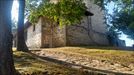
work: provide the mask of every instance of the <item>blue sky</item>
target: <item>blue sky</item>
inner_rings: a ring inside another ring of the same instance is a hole
[[[18,6],[19,6],[17,1],[14,1],[12,11],[12,19],[13,19],[17,20],[18,16]],[[126,46],[132,46],[134,44],[134,40],[129,39],[128,40],[127,35],[122,34],[120,38],[121,39],[126,41]],[[110,10],[108,11],[111,15],[113,13],[113,9],[114,3],[112,2],[109,4],[108,4],[107,8]]]

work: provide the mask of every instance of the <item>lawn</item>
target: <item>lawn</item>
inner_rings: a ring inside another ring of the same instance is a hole
[[[20,73],[17,75],[92,75],[90,74],[95,75],[99,74],[97,73],[91,72],[89,73],[86,71],[79,69],[74,69],[69,67],[63,66],[65,65],[60,65],[52,62],[46,61],[48,60],[43,60],[35,56],[30,53],[27,53],[18,51],[14,51],[14,61],[16,70]]]
[[[17,51],[14,50],[14,59],[16,70],[22,75],[98,75],[98,73],[96,73],[93,71],[90,73],[89,73],[86,71],[80,69],[76,69],[72,68],[62,65],[60,65],[56,63],[39,58],[36,56],[30,53],[28,53]],[[134,62],[134,51],[127,51],[121,50],[111,47],[62,47],[58,48],[50,48],[46,49],[46,48],[44,49],[52,52],[61,52],[69,54],[72,54],[80,56],[86,56],[94,60],[97,60],[95,59],[102,61],[109,61],[111,63],[119,63],[124,66],[128,66],[129,64],[133,64]]]
[[[87,46],[83,47],[68,47],[54,48],[55,49],[52,48],[53,51],[58,51],[68,53],[72,53],[77,54],[84,55],[88,56],[93,59],[101,60],[103,60],[101,61],[106,60],[110,62],[116,63],[120,63],[125,66],[126,64],[126,66],[132,63],[134,63],[134,51],[130,51],[122,50],[112,47],[90,47]]]

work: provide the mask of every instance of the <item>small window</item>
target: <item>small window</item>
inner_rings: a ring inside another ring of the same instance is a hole
[[[33,31],[35,31],[35,25],[33,25]]]

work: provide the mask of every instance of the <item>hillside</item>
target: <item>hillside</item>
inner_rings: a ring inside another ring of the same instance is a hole
[[[125,51],[114,48],[108,47],[62,47],[58,48],[47,48],[43,49],[29,50],[32,51],[27,53],[23,52],[14,51],[14,56],[15,66],[18,72],[22,75],[129,75],[134,74],[134,52],[132,51]]]

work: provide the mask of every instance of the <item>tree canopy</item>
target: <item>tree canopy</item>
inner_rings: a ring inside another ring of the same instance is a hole
[[[121,31],[126,34],[129,35],[129,38],[134,39],[134,1],[132,0],[95,0],[96,3],[104,9],[107,10],[109,9],[105,7],[109,4],[107,3],[114,2],[114,10],[113,8],[114,13],[109,15],[109,18],[106,19],[110,21],[108,22],[113,25],[110,26],[110,28],[115,28],[113,29],[117,31],[115,32],[119,32]]]
[[[56,22],[58,22],[60,26],[67,25],[72,25],[77,23],[80,22],[80,21],[84,15],[86,10],[86,7],[84,2],[83,4],[83,0],[60,0],[56,3],[51,2],[48,0],[44,0],[46,1],[41,1],[37,4],[35,4],[30,11],[29,21],[33,23],[37,22],[39,17],[42,16],[44,16],[55,21]]]

